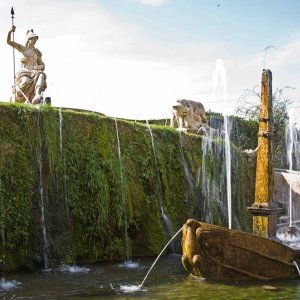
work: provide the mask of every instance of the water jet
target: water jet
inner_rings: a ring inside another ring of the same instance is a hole
[[[272,107],[272,74],[270,70],[263,70],[262,77],[262,85],[259,123],[256,178],[255,201],[247,210],[253,215],[253,233],[248,233],[200,222],[190,219],[183,227],[182,247],[183,251],[182,261],[184,268],[194,276],[199,277],[204,277],[208,279],[241,281],[248,280],[263,280],[299,277],[298,270],[295,266],[300,260],[300,249],[294,249],[276,240],[276,225],[279,214],[284,212],[273,199],[274,180],[273,176],[272,153],[273,120]],[[286,230],[286,234],[296,234],[296,227],[289,226]]]

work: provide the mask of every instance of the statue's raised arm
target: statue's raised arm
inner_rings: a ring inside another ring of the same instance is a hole
[[[17,43],[12,40],[12,33],[14,33],[16,29],[15,25],[14,27],[13,25],[12,28],[8,33],[7,40],[7,44],[18,50],[18,51],[22,53],[25,49],[25,47]]]
[[[33,29],[27,30],[27,38],[26,45],[24,46],[13,41],[12,40],[12,33],[15,32],[16,28],[14,25],[9,32],[7,38],[7,43],[14,48],[21,52],[23,56],[21,59],[21,69],[16,75],[15,82],[13,88],[14,97],[16,102],[28,103],[37,104],[41,103],[43,99],[43,93],[47,87],[46,80],[46,74],[43,72],[45,68],[45,64],[42,60],[42,54],[39,50],[34,47],[39,37],[34,33]]]

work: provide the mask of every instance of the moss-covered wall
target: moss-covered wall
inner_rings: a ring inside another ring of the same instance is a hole
[[[151,132],[146,124],[113,119],[95,114],[55,109],[47,106],[39,110],[29,106],[13,104],[0,104],[0,240],[0,269],[6,271],[18,268],[37,268],[45,265],[45,256],[49,259],[50,264],[95,261],[111,259],[123,259],[128,256],[142,256],[158,254],[172,233],[176,232],[189,217],[221,225],[228,226],[223,140],[209,141],[196,135],[181,133],[168,127],[151,125]],[[232,147],[233,227],[248,231],[250,227],[250,217],[245,208],[254,201],[254,171],[233,145]],[[172,227],[167,229],[161,209],[170,221]],[[119,150],[116,127],[118,130],[120,148]]]

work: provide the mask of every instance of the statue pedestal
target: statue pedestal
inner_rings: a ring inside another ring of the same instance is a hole
[[[246,208],[253,216],[253,233],[266,238],[272,238],[276,236],[276,226],[278,219],[278,214],[283,213],[283,209],[278,207],[278,204],[274,202],[264,203],[260,203],[256,202],[251,207]]]

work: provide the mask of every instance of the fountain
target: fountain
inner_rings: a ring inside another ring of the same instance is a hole
[[[297,210],[295,207],[297,202],[293,199],[293,195],[296,183],[296,181],[293,175],[297,166],[297,132],[295,118],[296,110],[295,112],[295,107],[291,107],[288,112],[289,120],[288,127],[286,131],[287,154],[288,166],[289,166],[287,179],[289,188],[288,189],[288,209],[289,221],[288,227],[283,224],[279,224],[276,236],[284,243],[290,246],[299,247],[300,237],[300,232],[297,226],[297,222],[294,215]],[[293,163],[296,162],[296,164]]]
[[[203,277],[210,279],[243,281],[252,279],[261,280],[285,278],[294,278],[299,276],[296,265],[300,260],[300,252],[274,240],[276,232],[277,215],[283,211],[273,199],[273,190],[272,141],[271,137],[273,133],[272,122],[272,75],[270,70],[263,70],[261,100],[259,122],[258,145],[256,175],[255,202],[247,209],[253,216],[253,233],[248,233],[199,222],[191,219],[183,226],[183,235],[182,242],[183,252],[182,261],[184,268],[194,276]]]
[[[170,238],[173,234],[173,231],[172,224],[168,217],[164,211],[163,207],[162,190],[162,184],[160,176],[159,166],[155,147],[154,139],[150,124],[149,123],[147,119],[146,123],[149,130],[151,141],[152,148],[154,159],[157,177],[157,185],[159,202],[161,215],[163,219],[163,223],[165,227],[165,230]],[[172,252],[175,252],[175,245],[171,244],[171,248]]]
[[[294,147],[295,133],[296,133],[294,129],[295,125],[294,114],[290,109],[289,114],[289,127],[288,125],[289,131],[289,144],[287,153],[288,155],[288,160],[290,174],[293,170],[293,153]],[[292,213],[292,205],[293,201],[292,196],[292,182],[290,179],[289,186],[289,226],[291,229],[292,225],[293,216]]]
[[[132,285],[124,285],[120,286],[120,290],[125,293],[129,292],[142,291],[143,289],[144,284],[150,273],[154,267],[158,260],[166,249],[172,242],[182,230],[182,228],[180,228],[167,243],[161,251],[149,269],[141,283],[141,284],[136,286]]]
[[[228,112],[228,97],[227,84],[226,69],[224,65],[224,61],[219,58],[216,62],[216,67],[213,75],[213,79],[214,89],[213,91],[215,96],[218,89],[219,84],[220,86],[220,90],[222,94],[224,106],[224,123],[225,145],[225,152],[226,174],[226,183],[227,199],[228,221],[228,226],[230,230],[232,227],[232,194],[231,189],[232,191],[231,184],[231,159],[230,140],[230,136],[231,126],[229,117]]]

